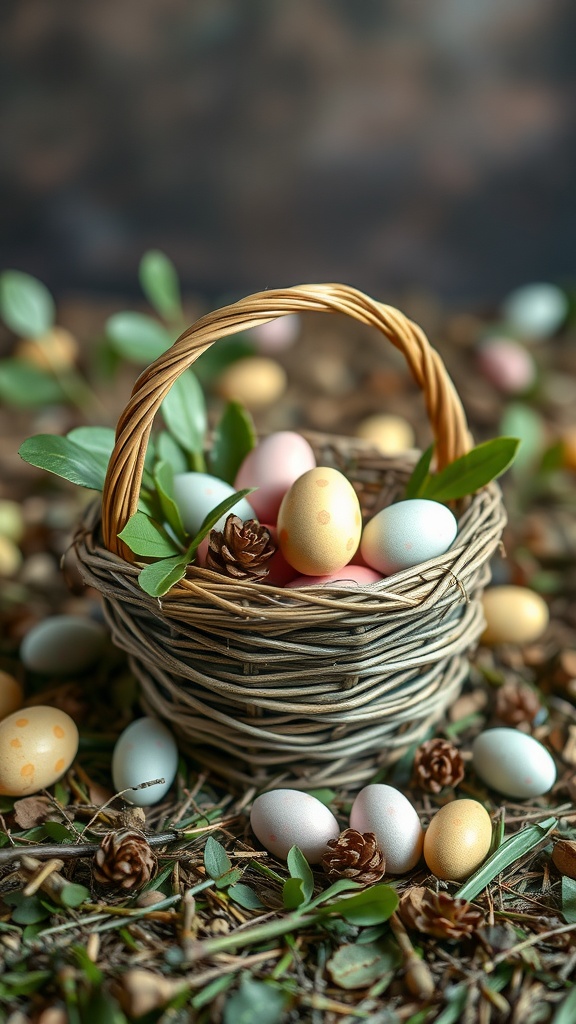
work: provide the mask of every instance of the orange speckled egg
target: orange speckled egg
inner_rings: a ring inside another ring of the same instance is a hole
[[[21,686],[13,676],[6,672],[0,670],[0,721],[21,707],[23,702],[23,694]]]
[[[292,485],[284,497],[279,510],[277,528],[280,548],[287,561],[301,574],[314,576],[330,574],[339,570],[349,563],[360,542],[362,519],[358,497],[351,484],[342,473],[329,467],[317,467],[302,474]]]
[[[440,879],[460,881],[466,879],[482,864],[490,849],[492,838],[492,827],[489,814],[479,802],[471,799],[457,799],[443,807],[434,815],[425,834],[423,851],[425,860],[430,870]]]
[[[0,794],[19,797],[31,795],[51,785],[65,773],[76,755],[78,747],[78,730],[73,720],[59,709],[41,705],[18,710],[0,722]]]

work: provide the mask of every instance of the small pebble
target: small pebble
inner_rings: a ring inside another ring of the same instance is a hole
[[[106,630],[100,625],[88,619],[69,615],[57,615],[45,619],[30,630],[23,639],[20,650],[21,660],[28,670],[48,675],[60,674],[65,675],[85,671],[93,665],[103,653],[107,637]]]

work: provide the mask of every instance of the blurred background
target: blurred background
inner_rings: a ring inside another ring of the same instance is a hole
[[[429,5],[410,0],[102,0],[94,5],[71,0],[6,0],[1,8],[2,128],[0,263],[39,276],[57,295],[85,292],[127,296],[138,293],[137,264],[145,249],[164,250],[178,267],[184,289],[209,297],[316,280],[343,280],[385,299],[416,290],[433,293],[446,303],[470,308],[497,302],[514,286],[544,279],[568,286],[574,275],[576,145],[574,111],[576,8],[566,0],[437,0]]]

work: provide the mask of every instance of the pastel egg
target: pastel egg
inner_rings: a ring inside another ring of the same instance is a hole
[[[477,358],[480,369],[486,378],[503,393],[513,395],[523,393],[534,385],[537,375],[536,365],[530,352],[522,345],[513,339],[494,337],[483,342],[478,350]]]
[[[17,502],[7,499],[2,499],[0,502],[0,535],[7,538],[17,544],[22,539],[25,527],[23,514],[21,505]]]
[[[166,795],[175,777],[178,765],[178,749],[173,735],[165,725],[155,718],[143,717],[132,722],[121,734],[116,743],[112,758],[112,775],[114,786],[117,792],[130,790],[123,793],[123,799],[132,804],[143,807],[157,803]],[[142,789],[133,789],[138,785],[161,778],[165,781]]]
[[[350,561],[358,546],[361,534],[362,517],[358,498],[351,484],[342,473],[329,467],[317,467],[306,472],[295,481],[282,500],[278,516],[278,535],[280,547],[287,561],[301,574],[316,576],[329,574],[341,569]]]
[[[370,784],[359,792],[352,805],[350,817],[350,827],[362,833],[371,832],[375,834],[378,844],[385,856],[387,874],[401,874],[412,869],[419,861],[422,853],[423,839],[423,832],[418,815],[414,807],[400,791],[388,785],[380,784]]]
[[[489,852],[492,840],[492,826],[489,814],[479,802],[471,799],[457,799],[441,808],[432,818],[424,838],[424,857],[429,870],[440,879],[459,881],[466,879],[482,864]]]
[[[456,519],[450,509],[440,503],[425,499],[409,499],[386,507],[377,513],[365,526],[360,547],[362,556],[367,564],[386,576],[422,563],[445,553],[456,537],[458,526]]]
[[[224,500],[234,494],[235,488],[219,478],[201,472],[187,472],[174,475],[174,492],[175,500],[180,512],[185,529],[192,537],[197,534],[206,516]],[[254,510],[246,498],[241,498],[229,512],[220,517],[215,525],[214,529],[223,530],[228,514],[234,514],[244,521],[256,518]]]
[[[262,581],[265,584],[281,587],[283,587],[295,578],[296,574],[296,570],[287,562],[278,544],[278,539],[277,526],[270,524],[262,524],[266,526],[277,549],[268,563],[268,573]]]
[[[557,286],[547,283],[534,283],[519,287],[509,294],[503,304],[503,315],[508,325],[528,340],[538,341],[554,334],[567,318],[569,306],[567,295]]]
[[[0,794],[12,796],[26,796],[50,786],[66,772],[76,755],[78,747],[78,730],[73,720],[61,710],[51,707],[39,705],[16,711],[0,722]]]
[[[321,576],[300,576],[285,585],[286,589],[313,586],[323,586],[334,584],[350,587],[363,586],[380,581],[384,578],[373,569],[355,564],[351,564],[334,573]]]
[[[32,364],[44,370],[63,369],[69,369],[77,360],[79,353],[79,346],[75,337],[65,328],[58,326],[53,326],[49,331],[42,335],[32,338],[23,338],[18,341],[15,351],[17,358]]]
[[[23,559],[21,551],[15,543],[8,537],[0,535],[0,577],[10,578],[16,575],[22,564]]]
[[[261,794],[253,803],[250,815],[250,824],[257,838],[268,851],[279,858],[286,859],[291,848],[295,845],[299,847],[309,863],[315,864],[319,862],[326,851],[328,841],[337,838],[340,833],[338,822],[330,810],[315,797],[304,792],[290,789],[277,789]]]
[[[514,585],[501,585],[488,588],[483,594],[482,603],[486,625],[481,638],[482,643],[492,646],[504,643],[521,645],[531,643],[540,637],[548,626],[549,612],[545,601],[541,596],[528,588]]]
[[[95,663],[102,654],[106,643],[107,634],[102,625],[89,619],[71,615],[56,615],[48,618],[31,628],[24,638],[20,648],[20,657],[26,668],[32,671],[49,675],[68,674],[85,671]]]
[[[287,387],[287,376],[283,367],[274,360],[263,356],[249,356],[233,361],[218,377],[215,384],[216,392],[224,399],[237,401],[251,409],[260,409],[270,405],[281,397]]]
[[[282,351],[291,347],[296,340],[300,332],[301,322],[298,314],[289,314],[257,326],[249,334],[260,352],[271,353]]]
[[[414,432],[410,424],[400,416],[380,414],[376,414],[366,418],[359,423],[355,432],[358,437],[372,442],[383,454],[394,454],[403,452],[413,447],[415,440]]]
[[[21,686],[13,676],[6,672],[0,670],[0,720],[4,719],[22,706],[23,700],[23,694]]]
[[[240,467],[234,482],[234,489],[238,490],[250,487],[258,488],[250,496],[250,503],[260,521],[275,524],[282,499],[294,481],[304,473],[316,466],[315,455],[309,443],[300,435],[291,431],[280,431],[265,437],[247,454]]]
[[[498,792],[511,797],[522,799],[543,795],[551,789],[556,779],[556,767],[552,757],[545,747],[530,735],[511,728],[500,727],[483,731],[474,741],[472,748],[474,770],[485,783]]]

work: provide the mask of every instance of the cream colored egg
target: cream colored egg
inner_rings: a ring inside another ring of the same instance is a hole
[[[15,678],[7,672],[0,671],[0,720],[4,719],[22,706],[23,700],[23,693],[22,688]]]
[[[19,359],[35,365],[41,369],[60,368],[67,368],[73,365],[78,357],[79,349],[78,343],[74,336],[66,328],[55,326],[43,335],[35,338],[24,338],[19,341],[15,350],[15,354]]]
[[[415,442],[414,432],[411,426],[406,420],[399,416],[392,415],[376,414],[366,418],[356,427],[356,436],[371,442],[385,454],[394,454],[403,452],[413,447]]]
[[[457,799],[441,808],[433,817],[424,837],[424,857],[431,872],[441,879],[459,881],[466,879],[483,863],[490,849],[492,838],[492,827],[489,814],[479,802],[471,799]]]
[[[282,500],[278,515],[278,538],[281,550],[286,560],[301,574],[316,576],[329,574],[338,571],[350,562],[360,542],[362,519],[359,501],[353,487],[342,473],[329,467],[317,467],[306,472],[295,481]]]
[[[23,536],[25,527],[22,506],[17,502],[8,499],[0,500],[0,535],[7,538],[17,544],[19,543]]]
[[[540,637],[548,626],[549,618],[548,608],[542,597],[528,588],[512,585],[502,585],[489,588],[483,595],[482,602],[486,626],[480,642],[489,645],[507,643],[521,645],[531,643]]]
[[[265,408],[279,399],[285,391],[287,383],[287,375],[282,366],[274,360],[263,356],[250,356],[234,361],[220,374],[216,382],[217,393],[223,398],[237,401],[251,409]]]
[[[315,797],[304,792],[288,789],[279,789],[264,793],[255,799],[251,810],[250,819],[251,826],[255,834],[264,847],[279,858],[285,859],[293,845],[298,846],[308,861],[313,864],[318,863],[327,849],[328,840],[337,838],[340,833],[338,822],[330,810]]]
[[[14,576],[20,568],[23,560],[21,551],[11,539],[5,536],[0,536],[0,577],[10,578]]]
[[[78,745],[78,730],[73,720],[59,709],[42,705],[18,710],[0,722],[0,794],[20,797],[32,794],[51,785],[65,773],[76,756]]]
[[[379,846],[384,854],[386,863],[386,874],[401,874],[412,869],[420,860],[423,842],[423,830],[416,810],[404,795],[398,790],[391,786],[383,784],[369,784],[361,790],[355,799],[351,809],[350,827],[362,833],[370,832],[375,834]]]

